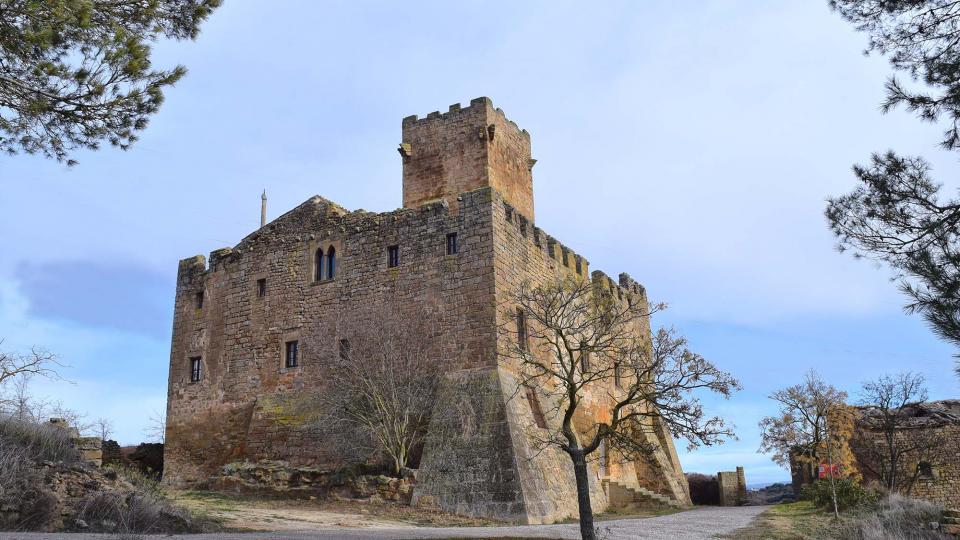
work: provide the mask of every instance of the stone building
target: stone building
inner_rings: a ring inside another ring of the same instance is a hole
[[[931,501],[949,509],[960,509],[960,400],[953,399],[910,404],[894,412],[901,417],[896,420],[896,437],[902,438],[897,449],[915,449],[906,453],[903,461],[905,468],[903,482],[908,486],[910,496]],[[882,433],[875,427],[882,422],[879,411],[869,406],[860,409],[861,416],[855,424],[859,436],[882,438]],[[868,462],[869,454],[855,452],[859,473],[867,483],[878,481],[876,464]],[[886,450],[881,440],[875,443],[881,451]]]
[[[434,409],[458,414],[435,415],[422,454],[413,501],[460,513],[528,523],[549,522],[577,515],[574,475],[568,456],[554,450],[536,452],[529,433],[555,420],[536,415],[537,393],[516,398],[516,367],[501,353],[512,335],[502,329],[512,323],[509,312],[499,308],[521,282],[544,283],[565,275],[592,281],[624,302],[646,302],[645,290],[624,272],[616,281],[599,271],[590,272],[588,260],[535,226],[530,136],[484,98],[476,98],[466,107],[452,105],[447,112],[404,118],[399,152],[403,170],[403,208],[388,213],[350,211],[316,195],[246,237],[238,245],[182,260],[179,264],[169,378],[164,482],[178,486],[199,485],[228,463],[282,460],[296,466],[336,466],[339,460],[309,428],[279,420],[271,404],[276,396],[308,391],[323,380],[325,369],[352,342],[363,341],[371,306],[417,316],[417,307],[427,304],[441,307],[433,315],[442,331],[435,353],[446,374]],[[658,501],[676,505],[689,505],[689,495],[670,433],[660,425],[650,437],[659,449],[649,461],[626,462],[605,456],[591,465],[593,508],[605,510],[615,490],[617,500]],[[592,425],[589,415],[602,413],[588,406],[577,425]],[[649,339],[649,323],[639,330]]]

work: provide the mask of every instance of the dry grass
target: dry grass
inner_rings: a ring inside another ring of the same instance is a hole
[[[11,513],[6,520],[0,519],[0,529],[31,530],[41,528],[55,517],[56,499],[42,487],[43,480],[36,467],[38,461],[58,461],[72,463],[78,460],[79,456],[71,444],[68,435],[61,429],[52,426],[23,421],[7,416],[0,416],[0,507],[16,509],[15,517]]]
[[[840,521],[836,520],[831,513],[815,506],[809,500],[777,505],[760,515],[747,527],[724,537],[748,540],[934,540],[951,538],[925,526],[939,517],[939,509],[930,503],[893,495],[876,505],[842,513]]]

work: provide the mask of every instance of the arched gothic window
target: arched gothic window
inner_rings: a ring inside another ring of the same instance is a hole
[[[335,278],[336,272],[336,251],[334,247],[330,246],[327,252],[326,261],[326,279],[330,280]]]

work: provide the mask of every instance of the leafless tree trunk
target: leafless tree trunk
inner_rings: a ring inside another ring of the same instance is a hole
[[[717,444],[734,435],[719,417],[707,418],[694,391],[704,389],[728,396],[739,387],[738,382],[686,347],[686,341],[669,330],[661,330],[650,340],[649,335],[649,315],[665,306],[648,306],[644,297],[621,299],[607,289],[587,280],[565,279],[538,286],[522,285],[503,308],[510,322],[502,330],[514,336],[504,354],[518,363],[520,380],[515,396],[528,390],[549,396],[551,418],[560,418],[559,425],[548,425],[548,435],[539,437],[538,444],[556,446],[570,456],[576,480],[581,536],[585,539],[595,538],[589,490],[587,459],[605,441],[626,459],[646,459],[655,451],[644,435],[655,431],[662,422],[674,435],[686,438],[692,446]],[[581,404],[589,395],[606,404],[610,421],[600,422],[581,411]],[[575,427],[575,416],[579,426],[588,421],[591,429],[578,431]]]

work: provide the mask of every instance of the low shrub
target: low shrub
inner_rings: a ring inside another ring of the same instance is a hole
[[[119,468],[113,467],[108,469],[108,474],[116,474],[134,486],[134,491],[121,492],[117,491],[101,491],[93,493],[86,497],[76,509],[76,516],[85,522],[89,531],[96,532],[123,533],[177,533],[200,532],[211,530],[211,524],[195,518],[188,510],[176,505],[166,497],[158,481],[134,468]]]
[[[696,473],[690,473],[686,475],[692,504],[703,505],[720,505],[720,500],[719,481],[715,476]]]
[[[0,450],[8,449],[14,449],[22,452],[33,461],[60,461],[70,463],[77,462],[80,458],[79,454],[72,444],[70,435],[66,430],[50,424],[41,424],[17,419],[13,417],[0,415]]]
[[[142,492],[122,493],[121,492],[94,492],[85,499],[77,510],[77,516],[85,522],[91,531],[118,533],[173,533],[196,532],[192,517],[186,510],[175,506],[167,500]]]
[[[873,504],[877,501],[877,495],[873,492],[866,489],[857,482],[849,478],[835,478],[834,483],[837,500],[837,506],[842,510]],[[829,479],[823,479],[802,487],[801,498],[810,501],[818,507],[833,509],[833,488]]]
[[[44,488],[42,475],[37,471],[37,463],[41,461],[53,461],[73,463],[79,460],[79,455],[70,442],[69,434],[54,426],[33,423],[6,416],[0,416],[0,510],[0,529],[19,530],[32,530],[41,529],[55,517],[57,502],[55,497]]]
[[[874,509],[844,523],[839,538],[862,540],[936,540],[950,538],[945,535],[929,528],[928,523],[939,521],[942,509],[929,502],[905,497],[894,493],[880,501]]]

